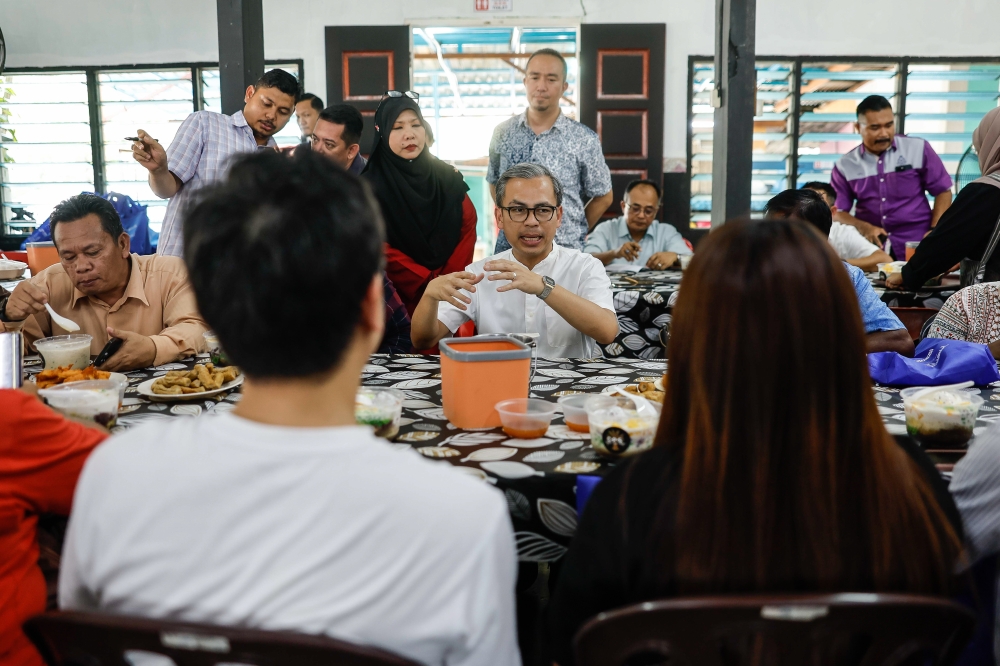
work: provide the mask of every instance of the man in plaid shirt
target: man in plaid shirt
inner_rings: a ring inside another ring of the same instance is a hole
[[[208,111],[194,112],[184,120],[167,151],[143,130],[138,130],[139,141],[132,144],[133,158],[149,171],[149,186],[158,197],[170,199],[162,226],[158,247],[158,254],[182,256],[183,246],[181,217],[184,208],[199,188],[223,178],[233,155],[278,147],[272,136],[283,128],[292,115],[299,88],[297,80],[285,70],[273,69],[264,74],[256,85],[247,87],[244,109],[230,116]]]

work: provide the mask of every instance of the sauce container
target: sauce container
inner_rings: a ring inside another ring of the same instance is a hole
[[[562,406],[564,417],[564,421],[569,429],[578,432],[590,432],[588,416],[586,409],[586,403],[596,396],[589,394],[576,394],[560,397],[557,402]]]
[[[544,400],[529,398],[517,398],[497,403],[495,407],[500,419],[504,432],[512,437],[524,439],[533,439],[543,437],[548,429],[556,410],[553,404]]]

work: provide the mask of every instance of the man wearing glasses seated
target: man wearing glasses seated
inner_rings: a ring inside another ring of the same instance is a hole
[[[583,251],[592,254],[605,265],[627,265],[657,270],[669,268],[676,262],[679,256],[694,254],[682,237],[672,225],[657,221],[655,217],[660,205],[661,193],[660,186],[650,180],[633,180],[627,185],[621,206],[624,214],[618,218],[601,223],[589,234]]]
[[[601,355],[597,343],[609,344],[619,332],[610,281],[600,262],[589,254],[557,245],[553,240],[562,220],[562,186],[545,166],[523,163],[505,170],[496,183],[496,220],[512,248],[472,264],[463,271],[440,276],[430,282],[413,315],[411,325],[412,342],[417,349],[431,348],[468,321],[475,321],[478,333],[522,333],[537,334],[538,355],[551,358],[589,358]]]

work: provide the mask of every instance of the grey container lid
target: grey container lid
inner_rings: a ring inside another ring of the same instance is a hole
[[[524,343],[507,335],[491,334],[460,338],[456,337],[443,339],[438,343],[442,355],[459,362],[473,362],[530,359],[532,352],[530,347]],[[451,346],[478,342],[505,342],[516,346],[515,349],[500,351],[461,351]]]

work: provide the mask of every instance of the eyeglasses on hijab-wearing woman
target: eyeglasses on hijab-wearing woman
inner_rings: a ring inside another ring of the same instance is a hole
[[[372,185],[381,208],[386,228],[386,271],[411,317],[429,281],[437,276],[463,270],[472,262],[476,238],[477,213],[467,193],[469,189],[462,176],[454,167],[438,159],[427,150],[428,136],[415,92],[389,91],[375,113],[376,137],[368,163],[361,176]]]
[[[986,282],[1000,282],[1000,107],[986,113],[973,135],[972,143],[977,153],[982,176],[960,190],[951,207],[943,214],[936,227],[925,237],[901,272],[887,281],[887,287],[917,290],[930,279],[948,271],[962,261],[962,286]]]
[[[707,237],[686,272],[673,315],[665,399],[654,448],[619,463],[595,488],[564,560],[549,610],[553,659],[562,666],[572,664],[571,641],[583,623],[600,612],[642,601],[681,596],[769,592],[900,592],[947,594],[961,547],[961,521],[943,478],[915,442],[888,434],[876,406],[866,361],[864,334],[856,295],[846,271],[827,240],[805,222],[787,219],[728,223]]]

